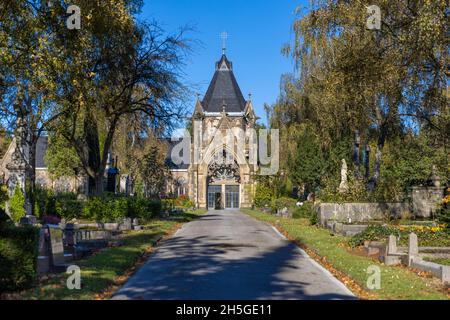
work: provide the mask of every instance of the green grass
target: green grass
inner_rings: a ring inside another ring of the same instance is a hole
[[[322,257],[336,269],[347,275],[351,278],[362,288],[371,294],[375,294],[377,299],[448,299],[448,297],[436,287],[427,285],[426,279],[420,277],[414,273],[402,267],[394,267],[386,266],[370,258],[356,255],[349,252],[347,245],[348,238],[336,235],[331,235],[329,231],[318,227],[309,225],[308,221],[304,219],[290,219],[282,218],[260,212],[255,210],[243,209],[243,212],[259,220],[275,225],[289,234],[291,238],[305,245]],[[379,267],[381,271],[381,289],[377,290],[369,290],[366,285],[369,274],[367,274],[367,268],[371,265],[375,265]]]
[[[41,285],[13,296],[13,298],[20,299],[54,299],[58,300],[67,299],[77,299],[88,300],[95,299],[97,294],[101,294],[114,284],[116,277],[123,275],[131,268],[135,265],[139,258],[148,250],[155,245],[160,238],[184,222],[189,222],[205,212],[204,210],[197,210],[187,213],[173,215],[168,218],[160,218],[152,220],[145,224],[143,231],[131,231],[125,234],[123,246],[110,248],[85,259],[72,262],[81,268],[81,280],[82,288],[79,290],[70,290],[66,288],[66,283],[68,275],[64,273],[58,275],[54,278]]]
[[[426,261],[427,261],[436,263],[444,265],[450,266],[450,258],[433,258],[427,257],[423,259]]]

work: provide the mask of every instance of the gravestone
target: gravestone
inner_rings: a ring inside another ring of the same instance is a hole
[[[339,187],[339,191],[340,193],[344,193],[348,191],[348,180],[347,176],[348,174],[348,170],[347,165],[345,159],[342,159],[341,176],[341,181]]]
[[[395,236],[394,235],[390,235],[388,239],[387,253],[388,255],[392,254],[396,254],[397,252],[397,247],[396,240],[397,240]]]
[[[409,234],[408,249],[408,255],[418,255],[419,251],[418,246],[418,238],[416,234],[412,233]]]
[[[21,226],[28,225],[33,225],[37,224],[37,220],[35,216],[31,215],[27,215],[27,216],[20,218],[19,223],[19,225],[23,225]]]
[[[411,266],[413,260],[417,259],[419,256],[418,257],[419,251],[417,234],[411,233],[409,234],[408,247],[408,252],[406,264],[409,266]]]
[[[132,222],[131,218],[124,218],[122,223],[119,228],[121,230],[132,230]]]
[[[38,254],[37,261],[37,270],[38,274],[42,274],[47,273],[50,271],[50,261],[49,252],[48,235],[48,228],[44,227],[39,230]]]
[[[75,225],[72,223],[68,223],[65,225],[64,232],[64,241],[66,246],[73,246],[75,243]]]

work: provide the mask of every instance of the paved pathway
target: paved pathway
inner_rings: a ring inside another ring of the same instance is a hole
[[[184,299],[188,300],[209,299],[354,299],[350,291],[329,273],[317,264],[295,245],[286,240],[270,226],[254,219],[238,211],[212,211],[198,219],[185,225],[176,234],[162,243],[142,268],[141,267],[115,295],[112,299]]]

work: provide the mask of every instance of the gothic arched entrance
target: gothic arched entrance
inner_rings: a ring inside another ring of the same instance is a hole
[[[241,181],[239,171],[239,166],[231,154],[225,150],[216,154],[208,166],[207,185],[207,205],[208,209],[237,209],[240,205],[240,183]]]

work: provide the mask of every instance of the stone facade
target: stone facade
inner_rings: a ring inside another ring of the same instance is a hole
[[[250,148],[253,140],[249,138],[249,132],[255,128],[256,117],[251,99],[245,100],[234,77],[232,63],[223,55],[220,61],[216,63],[216,69],[210,85],[202,101],[198,97],[192,118],[193,128],[193,135],[190,147],[190,160],[188,164],[176,166],[171,169],[172,183],[168,188],[173,191],[182,189],[196,204],[200,208],[240,208],[251,207],[254,189],[253,175],[256,167],[248,163]]]
[[[47,137],[43,136],[38,140],[36,158],[36,184],[38,187],[52,189],[59,192],[70,192],[87,193],[87,180],[84,176],[76,177],[64,177],[56,179],[52,179],[48,171],[48,169],[45,163],[45,156],[47,149]],[[12,184],[13,177],[12,176],[13,171],[11,165],[14,152],[17,143],[15,138],[14,138],[4,156],[0,160],[0,183],[4,183],[8,185]]]

